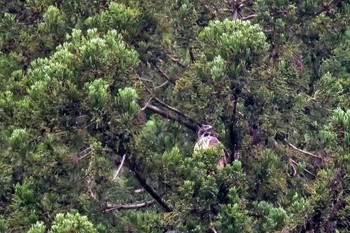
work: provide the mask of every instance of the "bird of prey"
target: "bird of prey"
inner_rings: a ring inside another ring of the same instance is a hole
[[[220,142],[217,137],[218,137],[218,135],[213,129],[211,125],[204,124],[201,127],[198,131],[197,137],[197,141],[195,145],[194,150],[195,151],[202,149],[206,149],[211,147],[215,147],[219,145],[221,143]],[[221,167],[225,167],[226,163],[226,158],[225,153],[223,150],[221,158],[218,163],[218,166]]]

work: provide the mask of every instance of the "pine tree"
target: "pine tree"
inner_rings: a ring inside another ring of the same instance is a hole
[[[350,224],[348,216],[350,125],[349,95],[350,33],[350,5],[345,1],[286,1],[282,0],[194,1],[93,1],[11,0],[0,4],[0,232],[222,232],[346,232]],[[193,152],[197,130],[203,124],[211,124],[219,136],[222,146]],[[224,149],[228,160],[227,167],[221,168],[216,166]]]

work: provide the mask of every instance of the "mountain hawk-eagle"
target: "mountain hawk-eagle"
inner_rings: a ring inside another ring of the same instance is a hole
[[[205,125],[202,125],[197,134],[197,141],[195,145],[194,150],[195,151],[202,149],[206,149],[211,147],[215,147],[219,145],[221,143],[220,142],[217,137],[218,137],[218,135],[213,129],[211,125]],[[221,157],[217,165],[220,167],[224,167],[226,164],[226,158],[224,150],[223,149]]]

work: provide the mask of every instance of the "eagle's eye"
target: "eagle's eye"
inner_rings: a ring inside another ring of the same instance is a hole
[[[207,132],[206,132],[202,135],[205,137],[209,136],[211,135]]]

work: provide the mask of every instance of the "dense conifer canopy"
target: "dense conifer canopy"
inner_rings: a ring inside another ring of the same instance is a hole
[[[185,0],[100,0],[96,1],[84,0],[0,0],[0,232],[57,233],[82,232],[219,232],[223,233],[246,232],[349,232],[350,226],[350,2],[343,0],[227,0],[223,1]],[[220,142],[218,146],[194,151],[198,129],[204,124],[212,125]],[[224,150],[227,158],[226,167],[217,166]]]

